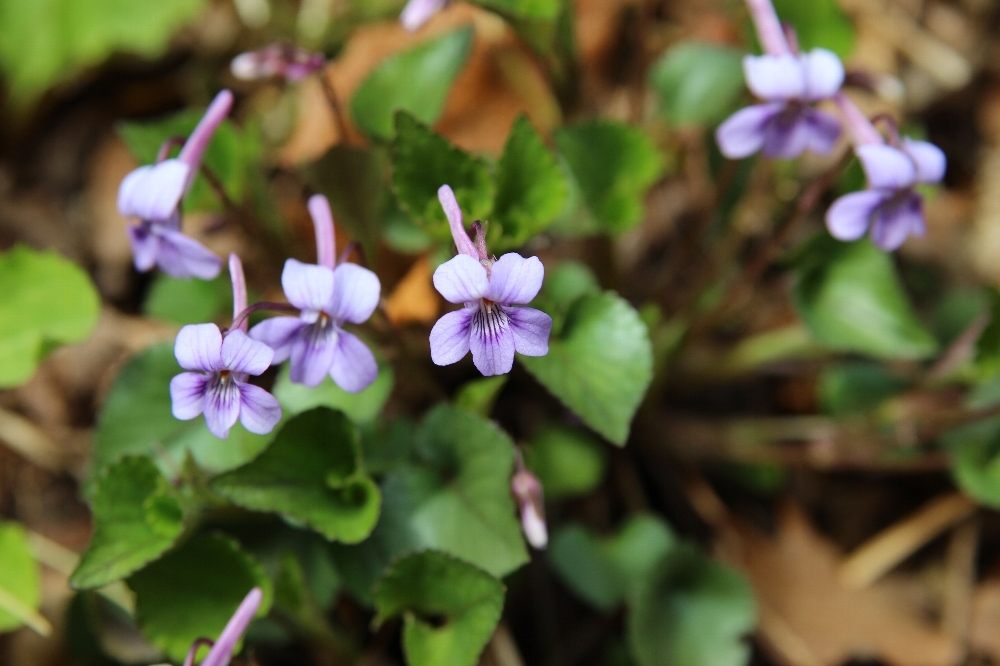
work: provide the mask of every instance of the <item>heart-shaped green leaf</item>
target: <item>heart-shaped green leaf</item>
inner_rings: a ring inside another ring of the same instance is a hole
[[[81,341],[89,336],[96,325],[100,308],[100,300],[86,273],[74,263],[51,251],[39,252],[24,246],[18,246],[9,252],[0,255],[0,290],[3,294],[0,304],[0,388],[19,385],[31,378],[39,362],[58,344]]]
[[[410,555],[394,563],[379,582],[373,597],[378,612],[377,623],[398,615],[404,616],[403,647],[409,666],[473,666],[493,632],[500,618],[504,600],[504,585],[486,572],[466,562],[441,552],[426,551]]]
[[[800,274],[794,290],[795,302],[800,315],[815,337],[828,348],[840,351],[864,353],[878,358],[897,359],[927,358],[937,350],[937,341],[916,317],[898,277],[890,256],[876,248],[867,240],[844,244],[822,235],[808,247],[800,261]]]
[[[328,375],[318,387],[307,387],[301,384],[291,382],[287,366],[281,367],[272,392],[279,401],[286,417],[301,413],[316,407],[327,407],[344,412],[354,423],[363,424],[373,422],[380,414],[391,393],[394,383],[394,374],[391,366],[387,364],[380,364],[377,378],[370,386],[357,393],[350,393],[337,386]]]
[[[600,539],[589,529],[578,524],[569,524],[556,533],[549,548],[549,558],[556,572],[577,595],[603,611],[612,611],[643,583],[649,574],[661,559],[676,546],[676,539],[671,529],[660,518],[647,514],[640,514],[631,518],[615,535]]]
[[[238,505],[251,510],[276,513],[292,524],[309,526],[331,540],[356,543],[366,538],[371,532],[378,518],[381,498],[378,487],[363,470],[357,431],[344,414],[324,407],[319,407],[296,416],[284,425],[268,448],[253,461],[212,481],[212,488]]]
[[[663,163],[657,148],[640,128],[605,120],[597,120],[561,128],[553,135],[559,151],[571,170],[577,190],[603,232],[617,233],[631,228],[641,220],[643,213],[643,199],[647,189],[657,180],[663,169]]]
[[[742,62],[742,53],[736,49],[702,42],[682,42],[669,48],[652,67],[649,75],[650,81],[660,98],[662,113],[668,121],[678,126],[693,125],[709,125],[721,121],[733,109],[744,89]]]
[[[174,278],[164,274],[159,274],[155,278],[143,306],[144,313],[151,317],[182,325],[202,323],[215,320],[219,315],[232,310],[232,294],[229,275],[223,274],[213,280],[187,279]]]
[[[106,468],[97,480],[92,510],[96,527],[91,542],[70,580],[72,586],[78,589],[96,588],[124,578],[159,557],[173,546],[183,531],[184,511],[178,491],[171,486],[149,459],[141,457],[125,457]]]
[[[521,114],[514,123],[497,167],[496,178],[497,190],[490,221],[496,224],[490,228],[491,243],[496,251],[520,246],[534,236],[544,231],[563,209],[568,193],[568,188],[563,171],[541,137],[525,116]]]
[[[507,16],[535,21],[551,21],[557,17],[561,8],[559,0],[474,0],[474,3]]]
[[[550,391],[578,415],[592,428],[617,445],[624,445],[629,433],[631,421],[652,379],[652,349],[647,330],[636,311],[625,301],[611,292],[582,296],[571,308],[559,335],[550,339],[548,355],[540,357],[518,356],[519,361]]]
[[[450,242],[451,236],[446,217],[438,199],[438,189],[445,184],[450,185],[465,216],[465,224],[469,225],[473,220],[486,218],[494,197],[495,185],[485,162],[453,146],[445,139],[404,111],[396,114],[396,136],[393,146],[393,169],[392,180],[399,204],[403,211],[426,231],[439,240]]]
[[[255,435],[248,432],[238,423],[233,427],[227,440],[221,440],[210,433],[201,416],[191,421],[178,421],[172,414],[169,386],[171,379],[182,371],[174,356],[172,343],[167,343],[149,348],[129,360],[111,388],[99,418],[94,440],[92,467],[96,472],[125,454],[146,455],[160,462],[164,450],[178,467],[182,464],[189,450],[196,463],[206,471],[219,472],[235,468],[251,459],[265,447],[274,435]]]
[[[541,430],[533,436],[524,451],[525,462],[529,469],[537,475],[543,486],[546,498],[554,499],[584,495],[592,491],[602,481],[606,467],[604,446],[586,433],[557,426],[551,426]]]
[[[393,115],[398,110],[404,110],[425,123],[432,124],[440,115],[452,84],[468,58],[474,34],[472,27],[465,27],[423,43],[413,48],[391,56],[377,66],[356,91],[351,102],[351,110],[354,120],[361,129],[372,137],[389,140],[393,134]]]
[[[272,584],[260,566],[231,539],[218,535],[207,535],[194,538],[166,556],[131,576],[127,584],[136,594],[136,620],[147,639],[162,650],[174,661],[181,662],[195,640],[202,637],[217,637],[248,592],[254,587],[262,588],[263,599],[256,616],[264,617],[270,608],[272,599]]]
[[[32,618],[38,618],[37,611],[41,601],[41,590],[38,566],[30,550],[26,531],[22,525],[14,522],[0,522],[0,592],[0,632],[10,631],[26,624],[42,624]]]
[[[665,664],[680,666],[744,666],[750,659],[750,646],[742,639],[752,631],[756,623],[755,601],[750,586],[736,571],[707,557],[690,544],[682,544],[666,555],[638,592],[633,595],[628,621],[628,633],[633,656],[640,666],[658,666]]]

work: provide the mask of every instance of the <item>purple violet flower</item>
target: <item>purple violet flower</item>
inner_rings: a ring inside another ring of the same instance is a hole
[[[837,199],[827,211],[826,222],[831,235],[840,240],[853,241],[860,239],[869,229],[873,243],[885,251],[892,251],[900,247],[909,235],[923,236],[925,232],[922,197],[913,188],[918,184],[932,184],[940,182],[946,170],[946,159],[944,153],[932,143],[892,135],[890,146],[865,116],[846,96],[838,95],[837,100],[852,130],[855,142],[855,152],[861,163],[868,181],[868,189],[845,195]]]
[[[801,55],[786,37],[770,0],[746,0],[765,54],[760,56],[744,56],[743,65],[748,88],[765,103],[738,110],[717,128],[716,139],[721,151],[729,159],[740,159],[761,151],[768,158],[795,158],[807,149],[824,155],[833,149],[842,131],[836,117],[813,107],[814,103],[831,97],[839,91],[844,79],[844,68],[839,58],[831,51],[819,48]]]
[[[412,32],[417,30],[421,27],[435,15],[446,7],[450,0],[409,0],[400,15],[400,22],[405,29]]]
[[[224,333],[213,323],[184,326],[178,333],[175,343],[175,356],[185,372],[174,377],[170,384],[173,416],[181,420],[190,420],[203,413],[209,430],[218,437],[225,439],[238,418],[248,431],[258,434],[268,434],[281,419],[281,409],[277,400],[265,390],[247,382],[248,375],[260,375],[270,366],[274,353],[270,347],[247,336],[245,319],[239,316],[248,306],[242,266],[238,257],[233,253],[229,262],[234,294],[234,321],[242,321],[234,329]]]
[[[274,317],[256,325],[250,332],[251,337],[264,343],[275,350],[274,364],[291,359],[290,376],[292,381],[313,387],[318,385],[328,373],[337,385],[345,391],[356,393],[370,385],[377,378],[378,368],[373,354],[359,338],[343,329],[345,323],[361,324],[368,320],[379,302],[380,282],[372,271],[352,263],[336,265],[333,220],[328,201],[323,195],[315,195],[309,199],[308,206],[315,226],[318,264],[306,264],[293,259],[287,259],[282,275],[282,284],[287,300],[301,311],[299,317]]]
[[[230,70],[237,79],[249,81],[277,77],[293,81],[302,79],[321,69],[327,63],[324,54],[307,51],[299,47],[279,43],[270,45],[260,50],[240,54],[231,61]]]
[[[262,601],[263,595],[261,588],[255,587],[248,593],[224,628],[217,641],[213,643],[207,639],[198,639],[191,647],[184,662],[184,666],[194,666],[194,661],[197,651],[202,645],[209,644],[211,648],[205,658],[201,661],[199,666],[227,666],[230,662],[233,650],[255,615]]]
[[[181,233],[179,203],[192,186],[211,138],[217,128],[228,114],[233,102],[232,92],[223,89],[215,98],[181,150],[177,158],[165,159],[170,143],[165,144],[157,163],[139,167],[128,174],[122,181],[118,194],[118,208],[122,215],[140,217],[140,224],[127,227],[136,269],[145,272],[156,266],[171,277],[211,279],[217,276],[221,269],[221,260],[199,242]]]
[[[544,549],[547,544],[548,536],[544,510],[544,498],[542,485],[536,476],[525,466],[521,452],[517,450],[515,456],[515,472],[511,480],[511,490],[519,507],[522,529],[529,543],[536,549]]]
[[[431,358],[436,365],[448,365],[459,361],[471,350],[475,366],[485,376],[509,373],[512,367],[515,351],[528,356],[543,356],[548,353],[548,340],[552,326],[552,318],[547,314],[531,307],[514,307],[531,302],[540,290],[545,270],[537,257],[525,258],[515,253],[508,253],[497,259],[488,257],[481,228],[477,221],[477,244],[473,243],[464,229],[461,211],[450,186],[444,184],[437,193],[446,214],[459,254],[438,267],[433,276],[434,286],[447,301],[465,305],[462,309],[446,314],[436,322],[430,333]]]

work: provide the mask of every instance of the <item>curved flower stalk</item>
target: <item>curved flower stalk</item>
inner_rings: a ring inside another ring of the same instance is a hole
[[[241,322],[224,334],[215,324],[210,323],[184,326],[179,332],[175,342],[175,357],[185,372],[174,377],[170,384],[173,416],[181,420],[190,420],[204,413],[207,427],[216,436],[225,439],[238,418],[248,431],[258,434],[268,434],[280,420],[282,410],[277,400],[265,390],[247,382],[248,375],[261,375],[270,365],[275,352],[268,346],[247,336],[245,318],[240,316],[248,307],[242,264],[234,253],[229,262],[234,294],[234,321]]]
[[[721,151],[729,159],[740,159],[761,151],[768,158],[793,158],[808,150],[823,154],[828,153],[835,145],[841,133],[840,125],[834,116],[815,108],[815,103],[830,98],[838,92],[844,80],[845,72],[840,60],[832,51],[818,48],[802,55],[786,36],[769,0],[746,0],[759,38],[766,53],[762,56],[744,56],[743,65],[748,88],[764,102],[737,111],[717,128],[716,139]]]
[[[227,666],[230,662],[234,648],[245,632],[250,622],[256,614],[263,597],[261,589],[255,587],[248,593],[224,628],[218,639],[214,643],[207,639],[198,639],[191,647],[184,661],[184,666],[194,666],[194,659],[199,648],[205,644],[211,644],[211,649],[205,658],[200,662],[199,666]]]
[[[417,30],[421,27],[435,15],[447,6],[449,0],[409,0],[400,15],[400,22],[405,29],[412,32]]]
[[[121,215],[140,217],[140,224],[127,227],[136,269],[145,272],[157,266],[165,273],[173,277],[211,279],[216,277],[221,269],[221,260],[200,243],[180,232],[179,203],[191,188],[212,135],[228,114],[233,102],[232,92],[223,89],[215,97],[205,114],[183,146],[177,158],[163,159],[170,144],[165,144],[157,163],[140,167],[129,173],[123,180],[119,188],[117,204]]]
[[[320,194],[310,198],[308,205],[315,226],[318,264],[306,264],[293,259],[287,259],[282,275],[282,285],[288,301],[300,310],[300,317],[275,317],[256,325],[250,332],[251,337],[264,343],[275,350],[273,362],[278,363],[290,358],[290,379],[311,387],[317,386],[328,373],[340,388],[351,393],[362,391],[376,379],[378,370],[374,355],[362,341],[342,328],[345,323],[361,324],[369,319],[378,303],[380,295],[380,282],[372,271],[352,263],[336,264],[333,219],[327,199]]]
[[[547,544],[548,536],[544,510],[544,498],[542,485],[538,479],[525,465],[520,450],[515,451],[515,471],[511,480],[511,490],[519,507],[522,529],[528,542],[536,549],[544,549]]]
[[[868,189],[845,195],[835,201],[826,213],[826,222],[831,235],[840,240],[849,241],[859,240],[868,230],[874,244],[886,251],[896,250],[910,235],[923,236],[925,232],[922,196],[914,189],[917,184],[936,184],[943,178],[946,168],[945,154],[932,143],[897,136],[893,126],[888,143],[865,116],[846,96],[838,95],[837,101],[852,131],[856,154],[860,161],[867,177]]]
[[[433,276],[434,287],[451,303],[465,305],[462,309],[446,314],[437,321],[430,333],[431,357],[436,365],[449,365],[460,360],[471,351],[476,368],[485,376],[509,373],[512,367],[515,351],[527,356],[543,356],[548,353],[548,342],[553,320],[545,313],[531,307],[517,307],[531,302],[540,290],[545,270],[537,257],[524,258],[516,253],[508,253],[497,259],[488,257],[481,226],[476,221],[477,243],[473,243],[464,229],[461,211],[450,186],[444,185],[438,191],[439,199],[446,213],[459,254],[438,267]]]
[[[258,50],[239,54],[231,61],[230,70],[237,79],[248,81],[278,77],[293,81],[301,80],[322,68],[327,63],[324,54],[311,52],[296,46],[277,43]]]

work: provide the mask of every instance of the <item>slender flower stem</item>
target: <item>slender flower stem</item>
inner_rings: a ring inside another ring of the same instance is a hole
[[[247,293],[244,273],[241,261],[237,255],[234,253],[229,256],[229,267],[233,291],[234,309],[233,317],[235,321],[239,316],[247,307]],[[239,325],[240,330],[246,331],[247,327],[245,317]]]
[[[346,144],[350,144],[350,136],[343,110],[336,93],[328,78],[325,70],[319,71],[319,78],[324,95],[330,108],[340,135],[340,141]]]
[[[356,253],[358,258],[358,263],[364,267],[368,267],[364,251],[362,245],[356,241],[350,241],[343,249],[338,259],[338,263],[346,263],[352,253]]]
[[[212,648],[214,645],[214,641],[207,638],[199,638],[195,640],[186,656],[183,666],[194,666],[194,660],[198,651],[202,647]]]
[[[691,333],[701,333],[713,327],[719,320],[745,292],[753,286],[769,266],[792,233],[808,215],[850,162],[852,154],[848,152],[833,166],[813,181],[802,193],[798,199],[791,214],[771,238],[745,266],[716,307],[691,326]]]
[[[791,51],[785,37],[785,32],[770,0],[745,0],[762,46],[768,55],[785,55]]]
[[[179,136],[174,136],[165,140],[159,150],[156,159],[156,163],[160,163],[167,159],[170,153],[173,148],[183,146],[186,140],[185,137]]]
[[[237,328],[241,328],[251,314],[258,311],[266,310],[287,313],[297,315],[300,313],[299,309],[289,304],[283,303],[261,301],[253,304],[247,307],[235,317],[229,330],[234,330]]]

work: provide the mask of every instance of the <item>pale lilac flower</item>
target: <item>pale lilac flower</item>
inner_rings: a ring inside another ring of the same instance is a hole
[[[210,650],[199,666],[227,666],[230,662],[234,648],[245,632],[250,622],[256,614],[262,601],[263,594],[260,588],[255,587],[248,593],[224,628],[217,641],[213,642],[206,639],[198,639],[191,647],[184,662],[184,666],[194,666],[194,660],[199,647],[206,644],[212,645]]]
[[[511,480],[511,489],[519,508],[522,528],[526,538],[533,547],[540,550],[546,548],[548,537],[544,511],[544,498],[542,485],[538,479],[524,464],[520,450],[516,450],[515,471]]]
[[[277,77],[293,81],[302,79],[321,69],[327,63],[324,54],[307,51],[299,47],[279,43],[270,45],[260,50],[240,54],[231,61],[230,70],[236,78],[247,81]]]
[[[306,264],[293,259],[287,259],[282,276],[282,284],[287,300],[301,311],[299,317],[274,317],[255,326],[250,332],[251,337],[264,343],[275,350],[273,362],[278,363],[290,358],[290,379],[308,386],[317,386],[328,373],[338,386],[348,392],[360,392],[377,378],[378,368],[373,354],[359,338],[343,329],[345,323],[361,324],[368,320],[379,302],[380,282],[372,271],[352,263],[336,265],[332,214],[327,199],[321,195],[314,195],[308,202],[316,233],[318,264]]]
[[[729,159],[740,159],[761,151],[768,158],[793,158],[807,150],[827,154],[835,145],[841,133],[840,126],[835,117],[814,107],[815,102],[830,98],[838,92],[844,80],[844,68],[839,58],[829,50],[818,48],[800,55],[794,44],[789,44],[769,0],[746,0],[766,54],[759,56],[745,56],[743,64],[746,81],[750,90],[765,102],[739,110],[717,128],[716,139],[721,151]]]
[[[447,216],[459,254],[438,267],[433,276],[434,286],[448,302],[465,305],[462,309],[446,314],[437,321],[430,333],[431,357],[436,365],[448,365],[459,361],[471,350],[475,366],[485,376],[508,373],[512,368],[515,351],[527,356],[542,356],[548,353],[548,340],[552,325],[551,316],[534,308],[516,307],[531,302],[540,290],[545,270],[537,257],[524,258],[515,253],[504,254],[499,260],[488,257],[482,233],[479,229],[478,245],[473,243],[463,227],[462,214],[451,188],[444,184],[437,193]]]
[[[211,138],[217,128],[228,114],[233,102],[232,92],[223,89],[215,98],[176,158],[166,160],[163,149],[158,163],[137,168],[123,179],[118,194],[118,208],[122,215],[140,217],[140,224],[127,227],[136,269],[140,271],[149,271],[156,265],[165,273],[174,277],[212,279],[221,271],[221,260],[197,241],[181,233],[179,203],[192,186]]]
[[[263,389],[247,382],[248,375],[261,375],[270,365],[275,353],[268,346],[247,336],[245,318],[239,316],[247,307],[245,285],[241,263],[236,255],[230,255],[230,265],[234,294],[234,321],[241,322],[225,334],[213,323],[183,326],[175,340],[175,357],[185,372],[174,377],[170,384],[173,416],[181,420],[190,420],[204,413],[207,427],[216,436],[225,439],[238,418],[248,431],[258,434],[268,434],[280,420],[281,409],[276,399]]]
[[[892,136],[894,145],[887,145],[882,137],[863,114],[845,97],[839,96],[838,101],[850,126],[854,130],[855,150],[867,177],[868,189],[845,195],[835,201],[826,213],[826,222],[831,235],[840,240],[849,241],[859,240],[868,230],[874,244],[887,251],[896,250],[910,235],[923,236],[925,232],[922,197],[914,189],[915,185],[937,183],[944,177],[947,159],[938,147],[928,142]]]
[[[400,22],[405,29],[412,32],[417,30],[421,27],[435,15],[447,6],[449,0],[409,0],[400,15]]]

